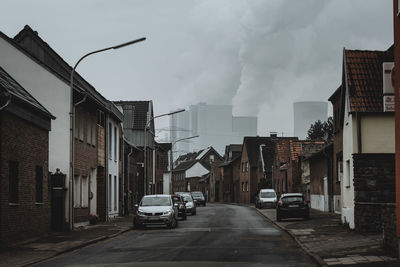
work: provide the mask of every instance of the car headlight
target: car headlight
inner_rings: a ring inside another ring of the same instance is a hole
[[[171,212],[169,209],[168,211],[164,211],[163,214],[164,215],[170,215],[171,213]]]
[[[192,204],[187,203],[186,206],[188,208],[192,208]]]
[[[145,215],[145,213],[143,211],[139,210],[137,212],[138,215]]]
[[[265,201],[261,199],[259,201],[262,203]]]

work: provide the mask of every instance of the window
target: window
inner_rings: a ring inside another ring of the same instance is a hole
[[[344,184],[346,187],[350,187],[350,160],[347,160],[346,163],[346,177],[344,183]]]
[[[108,145],[109,149],[108,154],[109,155],[109,159],[112,159],[112,125],[113,124],[109,123],[109,147]]]
[[[245,164],[245,172],[248,172],[248,168],[249,166],[247,161]]]
[[[83,113],[81,117],[80,115],[79,124],[79,140],[83,141],[84,139],[84,122],[85,124]]]
[[[246,183],[242,182],[242,192],[246,191],[245,190],[245,184]]]
[[[111,198],[112,192],[112,176],[113,175],[109,174],[108,190],[108,210],[111,211],[112,211],[112,196]]]
[[[117,139],[117,129],[118,128],[114,127],[114,160],[117,161],[117,150],[118,152],[117,147],[118,144]]]
[[[338,159],[337,164],[337,180],[338,182],[342,181],[343,177],[343,163],[342,159]]]
[[[81,183],[81,207],[85,208],[88,207],[89,198],[89,194],[88,189],[89,191],[88,184],[88,180],[87,176],[82,176]]]
[[[214,162],[214,155],[210,155],[210,159],[209,157],[210,163],[212,163]]]
[[[248,182],[244,183],[246,184],[246,192],[250,191],[249,190],[248,186]]]
[[[117,211],[117,188],[118,190],[117,178],[118,177],[114,176],[114,211]]]
[[[9,161],[9,192],[8,199],[9,203],[18,203],[19,199],[18,198],[18,162],[16,161]]]
[[[97,144],[97,125],[96,123],[92,123],[92,129],[91,133],[92,135],[91,140],[91,144],[94,146],[98,145]]]
[[[79,175],[75,175],[74,180],[74,207],[76,208],[81,207],[81,180]]]
[[[102,126],[100,127],[104,127],[105,125],[105,117],[104,112],[103,112],[99,110],[97,110],[97,125]]]
[[[39,203],[43,203],[43,167],[41,166],[36,166],[35,174],[36,186],[36,202]]]
[[[89,117],[86,127],[87,126],[86,138],[87,144],[91,144],[92,143],[91,138],[92,140],[92,121]]]

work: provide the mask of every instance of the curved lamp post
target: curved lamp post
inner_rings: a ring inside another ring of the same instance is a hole
[[[74,194],[73,190],[74,182],[74,143],[75,121],[75,107],[80,104],[86,100],[86,93],[84,98],[76,103],[74,103],[73,98],[73,81],[75,70],[81,61],[85,58],[91,55],[113,49],[117,49],[125,47],[146,40],[144,36],[143,38],[133,40],[128,42],[98,50],[93,51],[86,54],[79,59],[73,68],[70,75],[70,168],[69,195],[70,199],[69,204],[70,229],[73,230],[74,216]]]
[[[144,131],[144,195],[147,195],[148,191],[148,182],[147,161],[147,128],[148,128],[150,123],[155,119],[161,117],[168,116],[185,111],[185,109],[182,109],[168,113],[163,114],[155,116],[149,119],[150,120],[146,123]],[[153,175],[153,185],[155,181],[155,178]]]
[[[195,135],[195,136],[188,137],[179,139],[175,141],[171,144],[170,157],[170,171],[169,188],[170,194],[172,194],[172,178],[173,160],[173,149],[174,145],[178,142],[195,138],[199,137],[199,135]]]

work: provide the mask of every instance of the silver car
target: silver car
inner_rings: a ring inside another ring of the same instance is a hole
[[[186,212],[191,214],[192,215],[196,215],[196,206],[192,197],[189,193],[182,193],[181,196],[183,197],[185,204],[186,208]]]
[[[176,204],[175,206],[172,200],[171,195],[145,195],[142,199],[139,205],[135,205],[136,207],[136,212],[133,219],[133,228],[139,228],[150,225],[164,225],[170,228],[175,228],[178,224],[177,217],[176,219],[178,213]]]

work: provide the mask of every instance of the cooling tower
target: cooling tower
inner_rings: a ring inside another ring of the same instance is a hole
[[[304,102],[296,102],[293,104],[294,116],[294,136],[296,136],[300,139],[305,139],[307,135],[307,132],[312,124],[317,120],[321,120],[322,122],[327,120],[328,106],[328,102],[310,101]]]

